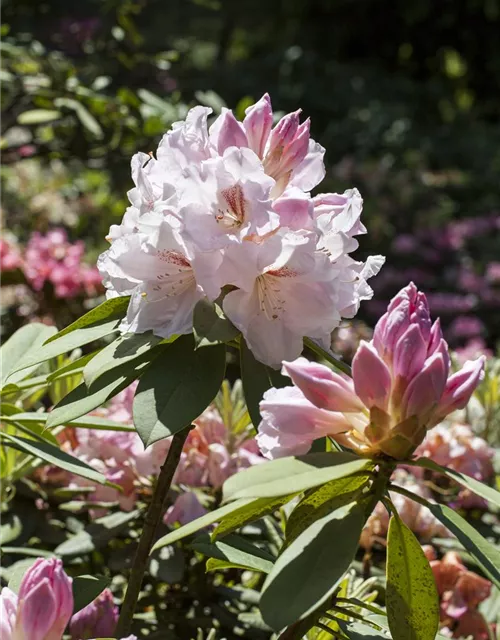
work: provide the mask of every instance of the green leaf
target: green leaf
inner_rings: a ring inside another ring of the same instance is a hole
[[[382,639],[388,640],[389,635],[383,631],[378,630],[366,624],[359,622],[339,622],[339,626],[350,640],[369,640],[372,638],[376,640]]]
[[[60,97],[54,101],[55,106],[60,107],[65,107],[74,111],[83,126],[98,139],[103,138],[103,132],[99,123],[96,119],[81,102],[71,98]]]
[[[34,456],[74,474],[101,484],[106,484],[106,477],[79,459],[61,450],[56,446],[44,441],[40,441],[12,435],[2,431],[2,436],[17,449]]]
[[[18,116],[17,121],[20,125],[36,125],[51,122],[60,118],[61,116],[61,112],[56,110],[42,109],[32,109],[34,110],[29,110],[22,113]]]
[[[273,566],[274,558],[266,551],[257,547],[241,537],[234,534],[230,534],[222,541],[211,542],[209,534],[204,534],[193,541],[190,546],[195,550],[211,558],[214,562],[207,561],[207,571],[224,568],[235,567],[245,569],[249,569],[260,572],[269,573]]]
[[[357,504],[351,504],[329,513],[316,521],[298,537],[278,558],[264,585],[260,602],[260,608],[264,621],[277,631],[305,617],[328,600],[349,567],[356,552],[359,538],[364,522],[364,511]]]
[[[274,498],[263,498],[249,501],[250,503],[234,511],[223,518],[212,533],[212,540],[216,540],[221,538],[250,522],[255,521],[277,510],[290,500],[296,494],[293,494],[282,497]]]
[[[81,531],[61,544],[55,549],[54,553],[59,556],[76,556],[90,553],[105,546],[109,541],[115,537],[126,528],[128,524],[137,519],[141,513],[140,509],[130,512],[117,512],[97,519],[88,526],[85,530]]]
[[[54,382],[59,378],[77,373],[82,372],[84,367],[101,351],[96,349],[95,351],[68,362],[68,358],[65,364],[54,371],[47,376],[47,382]]]
[[[257,429],[261,420],[259,405],[265,392],[273,386],[269,376],[268,369],[264,364],[256,360],[243,337],[240,338],[240,364],[243,389],[245,400],[250,417],[255,428]]]
[[[433,573],[417,539],[410,529],[404,524],[398,515],[394,515],[390,518],[387,546],[387,575],[386,602],[388,621],[392,636],[396,640],[434,640],[439,627],[439,599]]]
[[[205,298],[198,301],[193,312],[193,331],[195,339],[196,348],[209,345],[228,342],[236,338],[240,332],[225,316],[221,308],[216,304]]]
[[[98,416],[83,416],[69,422],[66,426],[104,430],[121,431],[136,431],[132,426],[118,423]],[[26,426],[31,427],[35,425],[45,425],[51,413],[40,413],[34,412],[32,413],[17,413],[13,416],[2,416],[1,421],[9,423],[19,423]]]
[[[327,483],[316,489],[311,489],[295,507],[287,521],[285,538],[288,545],[295,539],[315,521],[335,509],[339,508],[344,505],[353,502],[367,484],[368,480],[367,476],[358,475],[339,478]]]
[[[88,389],[83,382],[58,403],[50,413],[46,424],[49,429],[69,422],[86,414],[100,406],[131,384],[134,380],[138,378],[144,370],[150,363],[150,354],[146,353],[131,361],[104,374]],[[158,351],[155,356],[161,355],[162,351]]]
[[[173,344],[168,345],[161,357],[157,358],[140,380],[133,403],[133,416],[136,429],[146,447],[187,427],[199,416],[215,397],[221,385],[225,371],[225,345],[221,344],[194,350],[194,340],[192,334],[178,338]]]
[[[367,469],[371,461],[346,452],[325,452],[308,454],[297,457],[288,457],[275,460],[246,469],[232,476],[224,483],[223,492],[225,500],[232,500],[237,498],[250,497],[257,498],[282,496],[300,492],[336,479]]]
[[[431,512],[461,543],[480,565],[486,574],[495,584],[500,590],[500,548],[486,540],[477,530],[455,511],[445,505],[429,503],[427,503],[427,507]]]
[[[20,328],[3,344],[0,350],[0,359],[2,366],[0,377],[2,386],[9,377],[9,384],[15,384],[31,374],[37,367],[37,365],[21,372],[16,372],[16,367],[21,360],[37,352],[45,340],[56,333],[55,327],[51,327],[41,323],[34,322]]]
[[[88,388],[102,375],[115,368],[133,360],[151,350],[163,339],[153,335],[151,331],[139,334],[126,334],[119,337],[99,352],[85,367],[83,371],[83,377]]]
[[[73,614],[81,610],[99,596],[100,593],[110,584],[110,580],[104,576],[82,575],[73,578],[72,589],[73,589],[74,605]]]
[[[220,522],[225,517],[232,513],[235,513],[244,508],[256,502],[256,500],[250,499],[242,499],[223,506],[213,511],[207,513],[195,520],[190,522],[185,525],[174,530],[159,539],[152,548],[152,552],[165,546],[171,544],[188,536],[216,522]]]
[[[410,462],[410,464],[436,472],[444,475],[451,480],[453,480],[483,498],[500,508],[500,492],[467,475],[452,469],[443,467],[432,460],[427,458],[421,458]]]
[[[33,557],[20,560],[10,567],[9,566],[8,579],[8,588],[12,590],[14,593],[18,593],[21,583],[26,573],[31,567],[38,559],[38,557]],[[39,557],[43,557],[41,553]]]

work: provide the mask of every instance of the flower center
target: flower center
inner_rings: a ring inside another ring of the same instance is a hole
[[[218,205],[216,219],[218,223],[228,230],[239,227],[245,222],[247,207],[247,202],[244,196],[243,189],[240,184],[236,184],[228,188],[221,190],[219,194]]]
[[[268,320],[274,320],[279,319],[283,312],[285,301],[282,292],[282,278],[289,278],[297,276],[296,272],[285,266],[278,269],[271,269],[259,276],[256,281],[260,310],[265,314]]]

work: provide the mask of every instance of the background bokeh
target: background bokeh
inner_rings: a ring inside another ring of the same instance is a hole
[[[387,265],[373,283],[377,296],[363,307],[359,317],[372,326],[391,296],[411,279],[428,294],[433,313],[441,316],[451,346],[494,349],[500,335],[500,37],[500,2],[496,0],[396,0],[274,0],[82,0],[76,4],[57,0],[7,0],[4,4],[2,34],[2,166],[4,243],[2,247],[3,323],[4,335],[30,318],[54,319],[60,327],[78,315],[90,299],[102,293],[92,268],[110,224],[118,222],[126,207],[126,191],[132,186],[129,165],[133,152],[154,150],[162,134],[196,102],[211,106],[216,113],[225,104],[242,116],[245,108],[268,90],[275,108],[284,112],[301,107],[312,122],[312,135],[326,147],[327,177],[320,189],[338,191],[357,185],[365,199],[365,222],[370,234],[362,239],[360,253],[387,254]],[[61,227],[67,231],[68,241],[44,235]]]

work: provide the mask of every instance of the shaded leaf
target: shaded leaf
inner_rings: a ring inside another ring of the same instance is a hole
[[[360,506],[353,504],[341,508],[328,514],[316,521],[298,537],[278,558],[264,585],[260,603],[260,608],[264,621],[277,631],[305,617],[324,603],[332,594],[348,568],[356,552],[359,538],[364,522],[364,513]]]
[[[156,359],[141,379],[134,398],[133,409],[134,425],[146,447],[187,427],[199,416],[215,397],[223,380],[225,369],[225,345],[221,344],[194,350],[194,340],[192,334],[178,338],[173,344],[168,345],[161,357]]]
[[[274,558],[266,551],[257,547],[243,538],[234,534],[230,534],[222,540],[214,542],[210,542],[210,536],[207,534],[199,537],[191,543],[191,547],[209,557],[214,561],[207,561],[207,571],[223,568],[235,567],[245,569],[249,569],[260,572],[269,573],[273,566]]]
[[[100,593],[110,584],[110,580],[104,576],[83,575],[73,578],[72,589],[73,589],[74,605],[73,614],[74,614],[82,609],[99,596]]]
[[[226,343],[235,338],[239,335],[239,331],[224,314],[221,308],[216,304],[205,298],[198,301],[193,312],[193,331],[197,348],[203,346],[219,343]]]
[[[118,423],[98,416],[89,416],[91,415],[78,418],[68,423],[67,426],[75,427],[117,431],[136,431],[132,426]],[[13,423],[17,422],[24,425],[31,427],[35,425],[45,425],[51,413],[40,413],[35,412],[31,413],[16,413],[15,416],[1,416],[3,422]]]
[[[16,371],[17,366],[21,360],[37,353],[38,349],[48,338],[56,333],[55,327],[48,326],[44,324],[34,322],[22,327],[13,334],[8,340],[4,342],[0,350],[0,359],[2,364],[0,377],[2,386],[9,377],[9,384],[15,384],[32,373],[36,369],[38,365],[22,371]]]
[[[259,405],[265,392],[273,386],[269,376],[268,369],[265,365],[256,359],[242,336],[240,339],[240,362],[242,383],[245,400],[250,417],[256,430],[261,420]]]
[[[439,627],[439,599],[432,570],[416,537],[396,514],[390,518],[387,546],[387,577],[386,598],[387,616],[392,636],[396,640],[434,640]]]

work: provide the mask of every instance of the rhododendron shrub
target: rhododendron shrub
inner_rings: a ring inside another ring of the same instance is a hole
[[[128,541],[118,621],[115,601],[102,584],[71,621],[69,633],[89,637],[98,632],[124,637],[142,621],[164,615],[165,605],[152,612],[147,574],[161,574],[163,561],[176,555],[175,543],[187,537],[193,554],[207,556],[207,571],[244,570],[260,631],[271,629],[284,638],[314,637],[315,629],[338,638],[358,638],[390,632],[394,639],[434,640],[441,623],[455,633],[459,617],[465,629],[481,599],[464,592],[473,581],[462,566],[455,582],[443,586],[420,543],[456,537],[479,572],[474,588],[486,595],[486,583],[500,585],[499,550],[456,509],[500,504],[500,495],[492,486],[492,456],[487,443],[459,423],[483,376],[484,355],[454,367],[438,319],[432,319],[426,296],[411,282],[392,301],[376,325],[372,340],[359,341],[350,367],[332,352],[332,332],[374,294],[368,283],[384,263],[379,255],[360,262],[351,257],[366,229],[361,221],[362,199],[357,190],[311,195],[324,176],[323,148],[310,137],[310,123],[298,111],[276,119],[267,93],[239,121],[229,109],[213,119],[209,108],[195,107],[165,134],[155,154],[136,153],[131,162],[133,186],[123,220],[108,231],[109,248],[98,259],[107,300],[55,335],[39,324],[17,333],[7,344],[6,397],[2,446],[9,484],[29,475],[47,489],[87,498],[70,507],[88,509],[89,525],[56,547],[55,552],[64,558],[99,557],[93,551],[116,532]],[[364,573],[369,574],[373,555],[386,547],[386,579],[376,607],[364,586],[353,590],[347,577],[360,559]],[[7,593],[2,604],[8,626],[19,625],[12,594]],[[63,616],[43,614],[46,627],[66,625],[72,613],[65,607]],[[191,579],[185,589],[162,589],[162,596],[188,597]],[[37,237],[33,250],[54,253],[54,245]],[[243,396],[223,382],[241,375]],[[230,601],[239,591],[230,580],[221,592]],[[141,521],[140,529],[124,534],[124,526]],[[55,278],[71,291],[66,271]],[[51,411],[35,412],[42,397]],[[36,287],[47,276],[35,272]],[[37,399],[25,406],[26,392]]]

